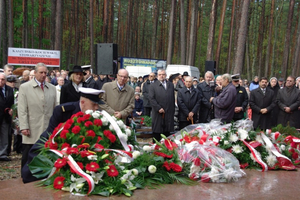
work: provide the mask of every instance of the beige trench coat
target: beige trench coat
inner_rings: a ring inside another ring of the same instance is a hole
[[[56,88],[51,84],[45,82],[44,91],[40,88],[34,78],[32,80],[21,85],[19,90],[18,107],[18,113],[20,128],[20,130],[29,129],[31,136],[23,136],[23,144],[34,144],[39,138],[41,134],[45,131],[48,126],[51,115],[52,117],[53,110],[56,105]]]
[[[127,84],[125,84],[125,87],[120,91],[115,80],[114,82],[105,83],[102,88],[105,92],[101,100],[106,103],[105,104],[101,104],[99,105],[101,109],[101,110],[105,110],[107,112],[112,115],[114,115],[114,112],[117,111],[121,112],[122,118],[123,119],[125,120],[128,115],[132,114],[132,112],[134,108],[134,91],[132,87],[131,87]]]

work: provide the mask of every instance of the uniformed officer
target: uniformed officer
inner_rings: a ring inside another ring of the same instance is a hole
[[[239,84],[240,76],[239,74],[234,74],[236,75],[232,75],[232,83],[236,88],[237,93],[236,100],[236,107],[235,107],[233,120],[236,121],[244,118],[244,114],[247,108],[248,104],[248,95],[245,88]]]
[[[90,88],[82,88],[78,88],[81,93],[80,101],[74,102],[66,103],[59,105],[54,108],[53,114],[50,119],[48,127],[42,134],[40,138],[33,146],[29,151],[28,160],[24,166],[21,171],[22,178],[24,183],[26,183],[39,180],[33,176],[30,171],[28,165],[34,157],[38,155],[38,151],[44,144],[45,138],[49,138],[49,133],[52,133],[55,128],[61,123],[66,122],[72,115],[77,113],[80,111],[84,112],[88,110],[94,110],[94,111],[99,109],[99,105],[97,105],[102,103],[100,99],[101,95],[105,91],[101,90],[98,90]]]

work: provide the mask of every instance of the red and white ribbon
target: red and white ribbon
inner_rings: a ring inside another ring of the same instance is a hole
[[[267,136],[263,133],[261,133],[261,136],[265,143],[267,148],[270,149],[270,150],[276,157],[279,162],[280,160],[280,164],[281,168],[288,170],[294,170],[295,168],[295,166],[294,166],[289,158],[285,156],[278,152],[276,148],[275,148],[273,144]]]
[[[261,165],[262,169],[263,172],[268,170],[268,166],[267,165],[261,158],[261,157],[257,151],[249,144],[246,141],[242,140],[241,140],[249,149],[255,160],[255,161]]]
[[[86,179],[87,182],[89,186],[89,189],[87,194],[89,194],[94,190],[95,184],[93,178],[82,170],[78,165],[74,159],[73,159],[71,155],[68,155],[67,158],[67,162],[72,169],[79,175],[85,179]],[[60,151],[52,149],[49,150],[53,152],[56,154],[61,157],[65,157],[63,153],[64,153],[64,150]]]
[[[127,144],[127,141],[124,140],[124,137],[122,137],[122,133],[123,134],[119,126],[115,120],[111,117],[112,116],[105,111],[103,110],[100,112],[102,113],[104,117],[106,117],[111,124],[114,129],[115,130],[120,141],[122,145],[125,150],[126,151],[130,151],[130,150]]]

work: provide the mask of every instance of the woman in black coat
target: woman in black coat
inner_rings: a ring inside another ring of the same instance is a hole
[[[60,104],[71,102],[79,101],[80,97],[80,93],[78,89],[80,87],[86,87],[85,84],[85,79],[84,77],[85,73],[82,69],[81,66],[74,66],[73,71],[72,70],[69,74],[69,80],[70,80],[67,84],[63,85],[61,89]]]
[[[280,89],[278,82],[276,77],[271,77],[273,78],[270,78],[267,88],[268,88],[272,90],[273,90],[275,98],[276,97],[277,97],[278,90]],[[277,125],[277,120],[278,116],[279,108],[277,104],[277,101],[275,100],[276,101],[276,105],[275,106],[271,112],[271,123],[272,127],[276,127]]]

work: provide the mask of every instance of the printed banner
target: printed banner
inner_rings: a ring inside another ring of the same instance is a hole
[[[49,67],[59,67],[60,65],[60,51],[54,50],[45,50],[37,49],[19,48],[15,48],[9,47],[8,50],[8,64],[11,65],[33,66],[34,66],[38,63],[41,62],[45,64]]]

